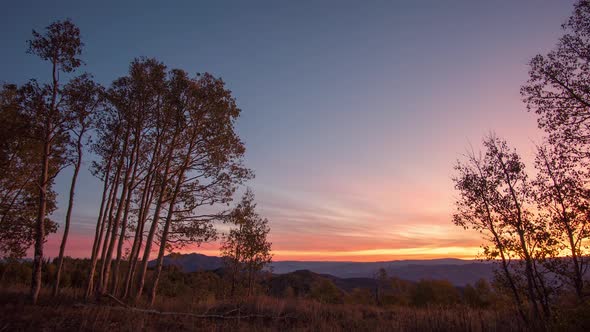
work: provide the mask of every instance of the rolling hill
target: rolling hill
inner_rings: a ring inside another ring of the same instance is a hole
[[[385,268],[389,275],[410,281],[418,281],[422,279],[446,279],[456,286],[464,286],[468,283],[472,284],[482,278],[490,280],[493,276],[494,265],[492,263],[469,260],[451,259],[434,259],[432,260],[407,260],[376,262],[329,262],[307,261],[281,261],[273,262],[271,266],[274,274],[285,274],[302,270],[308,270],[321,275],[330,275],[342,279],[352,279],[357,278],[361,279],[372,278],[380,268]],[[164,265],[174,265],[187,272],[214,270],[222,267],[223,263],[221,257],[209,256],[196,253],[189,254],[172,254],[164,257]],[[154,264],[153,260],[150,265]]]

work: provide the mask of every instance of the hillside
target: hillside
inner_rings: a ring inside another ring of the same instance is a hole
[[[284,274],[302,270],[308,270],[321,275],[328,275],[347,280],[354,279],[364,280],[372,278],[380,268],[386,268],[388,275],[411,281],[418,281],[422,279],[442,279],[450,281],[454,286],[464,286],[468,283],[472,284],[482,278],[490,280],[493,275],[494,267],[492,263],[455,259],[435,259],[433,260],[408,260],[377,262],[348,262],[280,261],[272,263],[272,271],[276,274]],[[208,256],[196,253],[189,254],[172,254],[165,257],[164,264],[177,266],[186,272],[214,270],[222,267],[222,258],[213,256]]]

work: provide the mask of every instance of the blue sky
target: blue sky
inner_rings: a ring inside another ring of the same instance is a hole
[[[138,2],[24,1],[4,4],[0,22],[0,36],[4,45],[0,63],[1,81],[23,83],[27,78],[49,79],[50,67],[24,51],[32,29],[40,30],[56,19],[70,18],[80,27],[85,45],[83,57],[86,70],[104,85],[125,74],[132,58],[140,56],[156,57],[172,68],[181,68],[192,73],[208,71],[224,79],[243,111],[237,128],[247,147],[247,165],[256,171],[256,179],[251,182],[262,212],[270,219],[276,259],[394,259],[404,257],[472,257],[480,242],[477,234],[467,234],[450,223],[454,191],[451,180],[453,163],[470,144],[478,146],[482,136],[493,130],[516,146],[526,156],[532,154],[532,143],[541,137],[532,114],[528,114],[520,100],[519,87],[527,78],[527,63],[535,54],[548,52],[561,34],[560,26],[571,13],[573,1],[217,1]],[[98,181],[86,171],[82,172],[72,232],[82,240],[72,243],[73,255],[87,256],[87,236],[92,234],[100,194]],[[60,206],[64,208],[69,172],[64,172],[56,187],[60,195]],[[50,255],[59,237],[54,234],[48,243]],[[63,208],[55,214],[58,221],[63,215]],[[213,253],[216,249],[210,245],[204,252]]]

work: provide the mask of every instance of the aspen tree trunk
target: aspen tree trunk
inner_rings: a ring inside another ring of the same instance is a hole
[[[536,284],[536,288],[538,293],[540,294],[539,299],[546,319],[549,319],[551,315],[549,300],[550,294],[549,290],[547,288],[545,281],[542,276],[537,269],[537,263],[533,260],[532,260],[534,275],[538,284]]]
[[[102,242],[101,259],[100,257],[101,264],[101,268],[98,283],[97,291],[97,295],[102,294],[103,290],[103,286],[104,278],[106,267],[105,263],[107,252],[107,246],[113,222],[113,214],[116,203],[116,199],[118,191],[121,172],[122,172],[123,165],[121,161],[123,160],[123,156],[120,156],[121,160],[117,163],[117,168],[114,179],[109,200],[110,205],[108,211],[107,228],[105,234],[104,240]]]
[[[137,228],[135,233],[129,260],[129,264],[126,275],[123,296],[126,299],[130,291],[130,287],[133,279],[139,252],[141,248],[141,240],[143,237],[144,226],[151,201],[151,189],[150,189],[152,182],[151,176],[148,176],[143,190],[142,197],[139,209],[139,215],[137,223]]]
[[[101,293],[107,292],[110,278],[112,256],[117,236],[117,232],[121,218],[122,213],[125,203],[127,193],[130,174],[130,169],[132,161],[131,159],[128,166],[125,170],[125,176],[123,181],[123,185],[115,217],[111,226],[111,232],[106,256],[104,262],[104,276],[101,287]],[[126,134],[121,157],[121,168],[123,165],[129,142],[129,138],[130,134],[128,129]]]
[[[535,282],[534,277],[534,272],[530,255],[527,248],[524,236],[524,231],[518,229],[518,233],[522,248],[524,256],[525,264],[525,272],[527,280],[527,289],[529,294],[531,305],[533,306],[534,314],[536,319],[539,324],[543,325],[542,329],[545,330],[544,326],[544,322],[538,307]]]
[[[578,253],[576,249],[575,241],[571,227],[567,224],[567,230],[568,240],[570,245],[572,257],[574,268],[574,284],[578,300],[581,304],[585,299],[583,288],[584,290],[584,280]]]
[[[147,266],[149,261],[149,257],[153,240],[158,224],[160,211],[166,197],[166,188],[168,181],[168,177],[170,170],[170,165],[172,160],[174,148],[179,131],[178,127],[175,132],[167,154],[166,161],[159,191],[160,195],[157,201],[150,230],[146,241],[146,245],[144,250],[142,262],[139,273],[139,277],[136,298],[135,296],[136,302],[141,297],[145,283],[145,279],[147,270]]]
[[[502,245],[498,235],[493,228],[491,230],[494,237],[500,253],[502,268],[507,279],[515,300],[519,314],[524,322],[528,324],[528,318],[523,309],[522,304],[522,300],[520,295],[517,289],[516,284],[512,275],[509,269],[508,262],[504,250],[504,246]]]
[[[115,262],[115,266],[113,270],[113,284],[112,293],[116,295],[118,291],[119,277],[119,272],[123,248],[126,232],[129,209],[135,183],[138,166],[138,162],[139,146],[141,142],[140,136],[140,132],[138,130],[133,152],[131,158],[131,164],[133,164],[133,168],[130,180],[129,179],[128,190],[127,195],[125,199],[125,204],[122,222],[121,227],[121,232],[119,238],[117,249],[117,254]]]
[[[179,174],[178,174],[176,183],[173,194],[170,200],[169,205],[168,213],[166,219],[160,243],[160,246],[158,254],[156,270],[154,275],[153,282],[153,286],[151,290],[150,297],[150,305],[153,305],[156,297],[158,284],[162,269],[166,245],[170,226],[174,212],[175,204],[182,185],[182,183],[189,159],[192,148],[192,143],[189,148]]]
[[[143,239],[143,233],[145,224],[154,193],[155,188],[152,190],[154,166],[158,155],[159,155],[160,143],[160,136],[158,136],[156,140],[154,151],[147,171],[143,193],[139,210],[139,215],[137,229],[135,235],[129,260],[129,265],[126,277],[123,298],[127,298],[129,294],[137,263],[137,262]]]
[[[104,232],[104,238],[100,242],[101,249],[100,262],[101,263],[99,276],[97,281],[96,292],[97,296],[102,293],[102,287],[104,278],[105,268],[105,260],[107,252],[109,236],[110,235],[113,221],[113,211],[116,205],[116,196],[118,192],[118,178],[115,185],[111,188],[110,199],[108,209],[108,213],[106,221],[106,229]],[[102,230],[101,231],[101,235],[103,235]]]
[[[165,199],[166,191],[165,185],[162,185],[160,196],[156,204],[154,215],[146,241],[145,249],[144,249],[142,261],[139,272],[139,277],[137,290],[136,297],[136,301],[141,297],[145,283],[145,280],[150,253],[153,240],[158,224],[159,220],[159,216],[164,199]],[[166,167],[165,175],[168,171],[168,167]]]
[[[106,224],[106,228],[103,235],[103,230],[102,228],[100,235],[105,237],[99,239],[99,244],[98,248],[101,252],[99,260],[100,260],[101,264],[100,280],[102,280],[104,272],[104,266],[103,262],[106,255],[108,236],[110,234],[111,226],[113,218],[113,213],[116,206],[116,196],[118,192],[119,180],[117,171],[113,184],[111,186],[108,197],[107,206],[105,210],[106,213],[103,217],[103,229],[105,223]]]
[[[63,261],[65,249],[68,237],[71,220],[71,215],[74,203],[75,189],[78,175],[82,161],[82,140],[83,136],[82,132],[78,138],[77,143],[77,159],[75,163],[73,176],[72,177],[70,189],[69,196],[68,206],[65,219],[64,233],[61,241],[56,274],[56,278],[53,290],[53,296],[57,296],[59,291],[59,286],[62,268],[63,268]]]
[[[32,303],[36,305],[38,298],[41,287],[43,255],[43,250],[45,235],[45,222],[47,199],[47,188],[49,164],[49,158],[50,150],[49,137],[44,145],[41,174],[39,178],[39,205],[36,226],[33,268],[32,275],[31,292],[30,294]],[[48,133],[50,128],[45,128]],[[49,136],[47,133],[45,137]]]
[[[39,204],[36,225],[33,267],[30,297],[33,304],[37,303],[38,298],[41,287],[42,277],[42,266],[45,236],[45,223],[47,204],[47,189],[49,177],[49,161],[51,153],[51,148],[53,136],[52,134],[54,129],[51,123],[52,118],[56,112],[56,103],[58,92],[57,56],[55,53],[52,59],[52,92],[50,108],[49,110],[50,114],[46,114],[43,137],[43,153],[41,163],[41,168],[39,178]]]
[[[498,156],[499,161],[504,173],[510,194],[517,211],[516,217],[517,219],[517,231],[519,238],[521,248],[523,252],[525,263],[525,273],[527,281],[527,289],[529,296],[529,301],[532,306],[536,321],[542,330],[546,330],[545,323],[538,307],[537,296],[535,289],[534,270],[533,271],[532,261],[526,241],[523,227],[524,221],[522,218],[523,212],[522,212],[520,203],[516,195],[516,192],[513,186],[505,164],[501,156]]]
[[[100,244],[102,240],[103,230],[104,230],[105,212],[109,210],[108,203],[105,208],[109,186],[109,178],[111,167],[112,155],[107,162],[107,166],[105,172],[105,176],[103,188],[103,191],[95,233],[91,256],[91,261],[90,270],[88,276],[87,288],[85,294],[86,301],[90,296],[92,292],[94,285],[94,276],[98,259],[98,252],[100,249]]]
[[[484,202],[487,220],[488,227],[494,238],[494,241],[499,250],[501,259],[502,269],[509,283],[510,288],[513,294],[519,314],[525,323],[528,324],[528,318],[523,309],[523,304],[515,282],[511,272],[510,272],[505,252],[505,248],[495,227],[493,222],[492,213],[490,207],[490,203],[486,194],[482,194],[481,196]],[[484,179],[484,175],[479,164],[474,160],[476,166],[480,176]],[[487,180],[485,183],[485,191],[489,190]]]
[[[235,294],[235,292],[236,284],[241,263],[241,254],[240,250],[241,246],[241,240],[242,242],[241,235],[240,236],[237,245],[236,250],[235,261],[234,263],[232,276],[231,285],[230,297],[233,298]],[[239,234],[243,233],[242,232],[242,224],[240,224],[239,227]]]
[[[566,233],[572,257],[572,261],[574,266],[574,271],[573,280],[574,286],[578,300],[581,304],[584,300],[584,291],[583,293],[584,284],[583,275],[580,263],[573,232],[568,215],[564,197],[562,191],[560,190],[561,186],[555,175],[553,170],[545,153],[542,149],[538,149],[542,157],[548,174],[553,184],[561,212],[560,218],[566,229]]]

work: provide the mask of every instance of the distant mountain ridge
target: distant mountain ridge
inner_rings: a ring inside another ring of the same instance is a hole
[[[422,279],[446,279],[456,286],[464,286],[468,284],[473,284],[478,280],[483,278],[489,280],[493,278],[494,264],[487,262],[449,258],[443,259],[421,260],[406,260],[375,262],[332,262],[310,261],[278,261],[272,263],[272,271],[276,274],[285,274],[302,270],[308,270],[318,274],[334,276],[340,278],[372,278],[380,268],[385,268],[389,276],[411,281],[418,281]],[[215,270],[223,266],[222,258],[195,253],[189,254],[171,254],[164,257],[164,265],[174,265],[187,272]],[[155,261],[151,261],[149,266],[154,266]]]
[[[273,272],[280,274],[287,273],[298,270],[309,270],[319,274],[326,274],[335,276],[341,278],[372,278],[379,269],[383,268],[387,271],[389,276],[393,276],[402,279],[410,281],[418,281],[422,279],[442,279],[447,280],[457,286],[464,286],[467,284],[473,284],[478,280],[483,278],[489,280],[493,278],[494,265],[488,262],[484,262],[448,258],[444,259],[422,260],[406,260],[375,262],[297,262],[293,261],[273,262]]]
[[[215,256],[209,256],[197,253],[181,254],[173,253],[168,255],[164,256],[163,265],[168,266],[173,265],[180,268],[185,272],[191,272],[215,270],[220,268],[223,266],[223,262],[222,258]],[[148,267],[154,267],[157,261],[153,260],[148,263]]]

